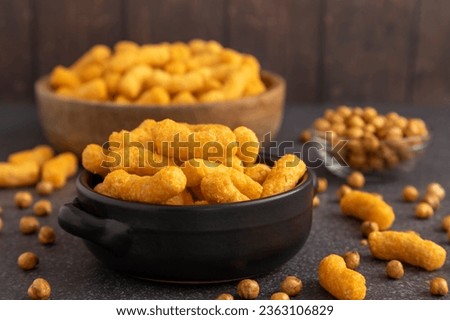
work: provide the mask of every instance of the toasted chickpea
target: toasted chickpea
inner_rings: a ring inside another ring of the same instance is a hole
[[[312,140],[312,134],[310,130],[305,130],[300,133],[299,140],[304,143],[305,143]]]
[[[294,276],[287,276],[282,282],[280,286],[282,292],[286,293],[289,297],[295,296],[302,290],[303,286],[302,280]]]
[[[218,295],[215,300],[234,300],[234,298],[231,294],[227,293],[223,293],[219,295]]]
[[[19,267],[23,270],[30,270],[35,268],[39,263],[39,259],[37,255],[32,252],[23,252],[18,258],[17,263]]]
[[[285,294],[287,293],[281,292],[276,292],[271,295],[271,300],[290,300],[290,299],[289,295]]]
[[[348,185],[354,188],[359,188],[357,189],[364,187],[365,183],[365,179],[363,174],[362,173],[358,171],[354,171],[347,177],[347,181]]]
[[[360,242],[361,245],[363,246],[367,246],[368,244],[368,240],[366,239],[362,239]]]
[[[33,198],[30,192],[22,191],[16,193],[14,199],[17,206],[17,207],[22,209],[27,208],[31,206],[33,202]]]
[[[345,121],[344,120],[343,116],[338,113],[335,113],[331,115],[328,120],[333,124],[341,124]]]
[[[328,182],[326,178],[322,177],[321,177],[317,179],[317,191],[318,193],[322,193],[325,192],[328,186]]]
[[[357,107],[354,107],[352,111],[354,116],[355,115],[356,115],[361,117],[363,114],[363,109],[359,106],[355,106]]]
[[[397,127],[391,127],[387,132],[385,136],[385,139],[390,140],[398,140],[402,138],[403,136],[403,132],[401,128]]]
[[[447,295],[448,291],[448,285],[446,279],[441,277],[436,277],[432,279],[430,283],[430,292],[432,295],[436,295],[443,296]]]
[[[43,244],[53,244],[55,241],[56,236],[53,228],[49,226],[42,226],[39,231],[38,236],[38,240]]]
[[[36,300],[46,300],[50,297],[51,293],[51,289],[50,285],[45,279],[41,278],[36,278],[33,282],[28,289],[28,295],[31,299]]]
[[[313,208],[318,207],[320,204],[320,200],[318,196],[316,196],[318,195],[314,196],[313,201]]]
[[[346,129],[345,134],[349,139],[358,139],[362,137],[363,137],[364,133],[363,129],[359,127],[351,127]]]
[[[372,124],[376,127],[374,128],[380,129],[384,126],[386,122],[386,118],[383,116],[379,115],[372,119],[371,124]]]
[[[344,105],[340,105],[342,106],[337,107],[336,112],[342,116],[343,118],[347,118],[347,117],[351,116],[352,112],[351,108],[347,106]]]
[[[350,187],[344,184],[340,186],[336,193],[337,198],[340,199],[345,195],[351,192],[353,190]]]
[[[371,134],[366,136],[363,139],[363,147],[368,151],[374,152],[375,151],[379,148],[380,144],[380,143],[377,137]]]
[[[434,210],[438,209],[440,205],[440,200],[436,194],[431,193],[427,193],[422,200],[424,202],[428,203],[433,209]]]
[[[449,230],[450,232],[450,215],[445,216],[442,220],[442,226],[443,230],[448,232]]]
[[[33,210],[36,216],[46,216],[51,214],[52,210],[52,205],[50,201],[48,200],[43,199],[36,202],[33,207]]]
[[[346,122],[349,127],[356,127],[360,128],[364,127],[365,123],[364,121],[360,116],[356,115],[353,115],[349,117]]]
[[[36,186],[36,190],[38,194],[43,196],[48,195],[50,195],[53,191],[54,189],[52,183],[45,181],[40,181]]]
[[[404,270],[403,266],[401,262],[397,260],[392,260],[388,262],[386,266],[386,273],[389,278],[395,279],[399,279],[403,277],[404,275]]]
[[[20,231],[24,234],[31,234],[37,231],[38,230],[40,225],[38,220],[35,217],[31,216],[24,216],[20,219],[19,223],[19,227]]]
[[[419,195],[418,189],[411,185],[408,185],[404,187],[403,192],[403,199],[407,202],[413,202],[417,200]]]
[[[237,288],[237,292],[240,297],[244,299],[255,299],[258,297],[260,290],[259,284],[254,280],[250,279],[244,279],[239,282]]]
[[[319,118],[315,120],[313,124],[315,129],[319,131],[326,131],[330,129],[330,124],[326,119],[322,118]]]
[[[378,114],[377,110],[375,108],[368,106],[363,109],[363,116],[362,114],[363,119],[367,122],[371,122]]]
[[[339,136],[345,135],[344,134],[346,130],[346,127],[344,123],[335,123],[333,124],[332,124],[330,129],[334,132]]]
[[[422,202],[417,205],[415,210],[416,216],[417,218],[422,219],[427,219],[434,215],[433,209],[428,203]]]
[[[346,264],[347,268],[354,270],[359,267],[360,263],[360,256],[358,252],[356,251],[347,251],[343,256],[344,260]]]
[[[427,187],[427,193],[431,193],[436,195],[439,199],[440,200],[444,199],[446,193],[444,188],[439,183],[433,182],[434,183],[430,183]]]
[[[379,227],[377,223],[372,221],[364,221],[361,225],[361,232],[363,236],[367,238],[371,232],[378,231],[379,231]]]

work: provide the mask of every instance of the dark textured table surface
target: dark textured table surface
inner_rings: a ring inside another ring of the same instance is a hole
[[[75,198],[75,188],[73,178],[65,188],[56,192],[49,197],[54,206],[54,214],[40,219],[41,225],[46,224],[55,227],[58,241],[52,246],[44,246],[38,243],[36,235],[24,236],[18,230],[18,222],[21,216],[32,213],[32,209],[18,210],[13,203],[13,196],[18,190],[0,189],[0,204],[3,208],[4,229],[0,234],[0,299],[26,299],[28,285],[37,277],[45,277],[52,285],[52,299],[214,299],[219,293],[228,292],[235,294],[236,282],[221,284],[199,285],[180,285],[156,283],[132,278],[106,268],[92,256],[84,246],[81,240],[66,233],[57,225],[57,213],[59,206]],[[287,275],[298,275],[303,281],[305,287],[297,299],[328,299],[333,298],[318,285],[317,268],[321,258],[331,253],[341,254],[348,250],[358,250],[362,259],[359,271],[366,276],[367,284],[367,299],[430,299],[428,281],[436,276],[443,276],[450,282],[450,257],[443,268],[432,273],[410,266],[405,266],[405,276],[400,281],[388,280],[385,275],[385,262],[373,259],[370,255],[368,247],[360,244],[361,236],[359,230],[360,222],[341,215],[334,191],[344,182],[321,168],[316,173],[329,179],[329,187],[326,193],[320,194],[321,205],[314,210],[313,226],[308,241],[298,254],[284,265],[271,273],[257,277],[261,287],[260,299],[269,299],[272,292],[278,291],[280,281]],[[414,205],[405,203],[401,199],[401,188],[407,184],[413,184],[423,191],[429,182],[438,181],[450,192],[450,143],[448,135],[448,128],[450,121],[450,110],[442,108],[423,108],[400,106],[385,106],[378,109],[385,112],[394,110],[403,115],[422,117],[433,130],[433,138],[425,156],[413,171],[390,180],[369,182],[365,190],[382,193],[386,201],[392,205],[396,213],[396,219],[393,229],[400,230],[416,229],[424,238],[433,240],[449,250],[450,242],[440,228],[441,218],[450,213],[448,196],[433,218],[423,221],[415,219],[413,209]],[[5,160],[9,153],[34,146],[46,142],[39,125],[35,109],[31,106],[19,105],[1,105],[0,110],[0,160]],[[324,111],[321,107],[306,106],[287,109],[283,126],[278,140],[295,141],[295,150],[301,150],[301,146],[297,141],[298,133]],[[19,269],[16,263],[17,258],[23,251],[34,251],[42,259],[37,269],[26,272]],[[448,295],[440,299],[450,299]],[[34,189],[30,188],[37,199]]]

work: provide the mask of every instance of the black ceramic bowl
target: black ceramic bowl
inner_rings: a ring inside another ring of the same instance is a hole
[[[88,249],[101,261],[109,267],[133,276],[162,281],[185,282],[216,282],[233,280],[269,272],[286,262],[298,252],[305,242],[309,234],[312,220],[312,201],[314,194],[315,175],[309,170],[295,188],[284,193],[261,199],[236,203],[200,206],[182,206],[154,205],[123,201],[104,196],[93,191],[93,187],[102,179],[84,170],[77,179],[78,196],[73,202],[62,207],[59,214],[59,225],[68,232],[83,239]]]

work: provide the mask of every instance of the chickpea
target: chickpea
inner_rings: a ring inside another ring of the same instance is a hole
[[[422,219],[427,219],[434,215],[433,209],[428,203],[422,202],[417,205],[415,210],[416,216],[417,218]]]
[[[260,290],[259,284],[254,280],[250,279],[244,279],[239,282],[237,288],[237,292],[240,297],[244,299],[255,299],[258,297]]]
[[[359,116],[357,115],[353,115],[349,117],[346,122],[348,126],[353,127],[361,128],[364,127],[365,123],[363,119]]]
[[[379,227],[377,223],[372,221],[364,221],[361,225],[361,232],[363,236],[367,238],[371,232],[378,231],[379,231]]]
[[[346,264],[347,268],[354,270],[359,267],[360,263],[360,256],[358,252],[356,251],[347,251],[343,256],[344,260]]]
[[[349,186],[355,188],[359,188],[357,189],[364,187],[365,183],[365,179],[363,174],[362,173],[358,171],[353,171],[347,178],[347,182]]]
[[[324,111],[324,118],[329,121],[330,121],[330,119],[335,113],[335,111],[333,109],[329,108],[328,108]]]
[[[367,123],[369,124],[366,124],[364,128],[365,132],[372,133],[373,135],[376,131],[376,127],[371,123]]]
[[[343,136],[346,130],[346,127],[344,123],[335,123],[331,125],[331,130],[337,134],[339,136]]]
[[[352,191],[352,189],[348,186],[344,184],[340,186],[336,193],[337,198],[340,199],[344,196]]]
[[[33,202],[33,198],[30,192],[21,191],[16,193],[14,199],[17,206],[17,207],[22,209],[27,208],[31,206]]]
[[[430,283],[430,292],[433,296],[434,295],[444,296],[448,294],[448,285],[446,279],[441,277],[436,277],[432,279]]]
[[[446,194],[445,190],[439,183],[433,182],[434,183],[430,183],[427,187],[427,189],[426,193],[434,194],[441,200],[445,198],[445,194]]]
[[[349,139],[357,139],[361,138],[364,134],[364,132],[362,128],[360,127],[351,127],[346,129],[345,134]]]
[[[357,106],[355,107],[354,107],[352,111],[353,111],[353,115],[356,115],[361,117],[363,114],[363,109],[361,107]]]
[[[31,234],[37,231],[38,230],[40,225],[38,221],[35,217],[31,216],[24,216],[20,219],[19,223],[19,227],[20,231],[24,234]]]
[[[392,260],[388,262],[386,266],[386,273],[389,278],[394,279],[399,279],[403,277],[404,275],[404,270],[403,266],[401,262],[397,260]]]
[[[351,116],[352,112],[351,108],[347,106],[343,105],[340,105],[336,110],[336,112],[344,118]]]
[[[221,294],[215,298],[217,299],[215,300],[234,300],[234,298],[231,294],[227,293],[223,293]]]
[[[38,240],[43,244],[53,244],[55,241],[56,236],[53,228],[49,226],[44,226],[40,228],[38,235]]]
[[[372,152],[373,152],[379,149],[380,143],[377,137],[376,137],[372,134],[368,135],[363,138],[363,146],[367,151]]]
[[[302,290],[303,286],[302,280],[294,276],[287,276],[282,282],[280,286],[282,292],[286,293],[287,295],[291,297],[295,296]]]
[[[44,196],[49,195],[52,193],[54,189],[52,183],[45,181],[40,181],[36,186],[36,190],[38,194]]]
[[[402,138],[403,138],[403,132],[401,128],[397,127],[391,127],[387,132],[385,138],[387,140],[398,140]]]
[[[319,131],[326,131],[330,129],[330,124],[326,119],[322,118],[319,118],[315,120],[313,124],[315,129]]]
[[[450,232],[450,215],[445,216],[442,220],[442,226],[443,230],[448,232],[449,230]]]
[[[373,124],[374,125],[376,129],[380,129],[384,126],[386,122],[386,118],[383,116],[379,115],[372,119],[371,124]]]
[[[385,166],[384,164],[384,160],[378,156],[371,156],[368,160],[369,167],[376,171],[381,171],[383,170]]]
[[[408,185],[404,187],[403,192],[403,199],[407,202],[413,202],[417,200],[419,195],[418,189],[411,185]]]
[[[377,110],[375,108],[367,106],[363,110],[363,116],[362,114],[363,119],[367,122],[371,122],[378,114]]]
[[[360,242],[361,245],[363,246],[367,246],[368,244],[368,240],[366,239],[362,239]]]
[[[312,134],[310,130],[305,130],[300,133],[299,140],[304,143],[305,143],[312,140]]]
[[[328,120],[333,124],[343,124],[344,122],[344,117],[338,113],[337,112],[335,113],[334,114],[330,116]]]
[[[440,205],[440,200],[436,194],[431,193],[427,193],[422,200],[424,202],[428,203],[433,209],[434,210],[438,209]]]
[[[41,278],[36,278],[33,282],[28,289],[28,295],[31,299],[36,300],[48,300],[51,294],[51,289],[50,285],[45,279]]]
[[[43,199],[38,201],[37,201],[33,207],[33,210],[36,216],[46,216],[51,214],[52,210],[52,205],[50,201],[48,200]]]
[[[23,252],[18,258],[17,263],[19,267],[23,270],[31,270],[35,268],[39,263],[39,259],[37,255],[32,252]]]
[[[320,204],[320,200],[318,196],[316,196],[318,195],[314,196],[313,201],[313,208],[318,207]]]
[[[317,180],[317,191],[318,193],[322,193],[325,192],[328,186],[328,182],[326,178],[322,177],[319,177]]]
[[[276,292],[271,295],[271,300],[290,300],[290,299],[289,295],[285,294],[287,293],[281,292]]]

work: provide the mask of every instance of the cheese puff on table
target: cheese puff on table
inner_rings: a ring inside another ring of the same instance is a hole
[[[238,144],[237,155],[244,163],[246,165],[254,164],[258,156],[259,150],[260,144],[259,146],[259,141],[255,133],[251,129],[241,126],[234,129],[233,133],[235,134],[236,140]]]
[[[82,84],[74,91],[74,95],[79,98],[91,100],[105,101],[108,97],[108,90],[105,82],[103,79],[97,78]]]
[[[104,45],[95,45],[87,52],[76,61],[70,68],[73,71],[78,74],[87,66],[93,63],[101,63],[106,60],[111,56],[111,52],[110,48]]]
[[[62,188],[66,183],[67,179],[74,175],[77,171],[78,167],[78,160],[74,153],[69,152],[65,152],[47,161],[43,164],[42,171],[42,181],[49,182],[57,189]]]
[[[442,247],[432,241],[423,239],[417,234],[413,232],[385,231],[374,231],[369,234],[368,241],[370,251],[373,257],[384,260],[398,260],[424,269],[428,271],[433,271],[439,269],[444,265],[446,258],[446,250]]]
[[[78,87],[80,84],[80,80],[77,75],[76,73],[69,69],[59,65],[54,68],[51,73],[50,78],[50,83],[52,87],[56,88],[61,87],[65,87],[73,89]]]
[[[188,91],[181,91],[173,97],[172,102],[172,103],[177,104],[192,104],[197,102],[197,101],[194,95],[192,95],[192,93]]]
[[[260,164],[255,164],[245,168],[244,173],[252,179],[262,185],[267,177],[268,174],[271,170],[271,168],[265,164],[259,163]]]
[[[268,174],[263,184],[263,191],[260,197],[265,197],[281,193],[288,190],[293,189],[298,182],[302,178],[306,171],[306,165],[301,159],[296,156],[292,154],[287,154],[282,157],[276,161],[274,166]]]
[[[46,145],[39,145],[34,148],[30,150],[25,150],[10,154],[7,161],[13,164],[18,164],[26,162],[35,162],[39,167],[46,161],[51,159],[54,155],[54,151],[50,146]]]
[[[39,176],[40,168],[37,162],[33,161],[27,161],[29,162],[11,163],[0,162],[0,187],[19,187],[30,186],[35,184],[39,181]]]
[[[109,161],[108,156],[108,151],[104,149],[100,146],[95,144],[88,144],[84,149],[82,153],[82,164],[85,169],[92,173],[97,174],[102,176],[106,176],[110,171],[109,167],[106,165]]]
[[[380,230],[385,230],[392,226],[395,219],[395,215],[393,209],[382,199],[371,193],[356,190],[351,192],[350,192],[341,198],[340,205],[342,213],[359,219],[363,221],[369,221],[376,222],[378,225]]]
[[[319,283],[324,289],[338,299],[343,300],[364,300],[366,293],[365,277],[361,274],[351,269],[347,268],[345,261],[342,257],[334,254],[331,254],[323,259],[320,263],[318,271]]]
[[[164,168],[154,175],[141,177],[141,176],[130,174],[123,170],[117,170],[110,173],[106,176],[102,184],[97,185],[94,190],[100,193],[116,198],[128,201],[133,201],[146,203],[159,204],[163,203],[182,192],[185,188],[186,184],[186,178],[180,168],[173,166],[164,167]]]
[[[159,45],[145,45],[141,46],[136,58],[138,63],[144,63],[153,67],[160,67],[166,64],[170,59],[170,52],[168,44],[161,44]]]
[[[166,105],[170,103],[170,96],[166,89],[160,86],[156,86],[151,89],[144,92],[136,101],[137,104],[153,104]]]
[[[231,177],[228,173],[220,172],[214,172],[207,175],[202,179],[201,184],[201,189],[202,193],[207,201],[213,203],[225,203],[245,201],[250,199],[239,191],[233,183]]]
[[[194,201],[192,195],[189,191],[189,190],[186,189],[182,191],[182,192],[175,196],[167,200],[164,204],[171,205],[193,205],[194,203]]]
[[[132,100],[138,97],[141,92],[144,85],[145,79],[151,76],[152,70],[149,66],[141,64],[133,67],[127,71],[121,79],[118,85],[117,91],[121,94]]]

